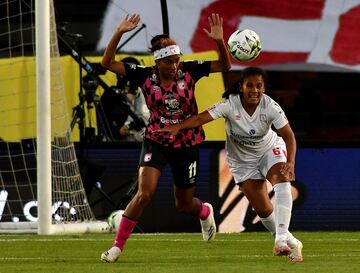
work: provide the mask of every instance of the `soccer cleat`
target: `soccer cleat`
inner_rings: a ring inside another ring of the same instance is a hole
[[[274,254],[274,255],[279,256],[287,256],[291,254],[291,250],[289,246],[287,244],[286,240],[275,240],[275,245],[273,250]]]
[[[290,261],[295,262],[302,262],[304,260],[302,255],[302,251],[303,245],[300,241],[296,239],[297,243],[295,246],[291,247],[291,254],[288,256]]]
[[[204,205],[209,207],[210,211],[210,213],[206,219],[204,220],[200,220],[201,225],[202,229],[203,240],[208,241],[210,241],[214,239],[215,238],[216,230],[216,224],[214,218],[213,209],[212,205],[208,203],[204,203]]]
[[[113,246],[112,248],[105,252],[101,254],[101,260],[107,262],[112,263],[116,262],[121,254],[121,251],[119,247]]]

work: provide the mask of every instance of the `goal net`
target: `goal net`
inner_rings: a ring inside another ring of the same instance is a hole
[[[37,186],[37,161],[36,68],[35,45],[35,0],[1,0],[0,5],[0,233],[17,232],[37,232],[38,209]],[[104,222],[96,221],[87,200],[80,174],[75,150],[71,137],[70,118],[66,101],[57,39],[57,35],[53,4],[50,0],[50,38],[51,126],[51,183],[51,194],[52,233],[68,233],[106,231],[108,225]]]

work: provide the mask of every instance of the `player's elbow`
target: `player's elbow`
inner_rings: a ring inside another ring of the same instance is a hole
[[[111,64],[111,60],[109,60],[105,58],[103,58],[101,62],[101,66],[107,69],[109,68]]]
[[[221,59],[221,63],[220,63],[222,67],[223,72],[226,72],[230,70],[231,69],[231,65],[230,56],[228,54],[223,58]]]
[[[231,67],[231,63],[232,62],[228,61],[224,63],[223,66],[224,72],[230,71]]]
[[[231,63],[226,61],[218,61],[213,63],[211,68],[211,72],[226,72],[230,70],[231,68]]]

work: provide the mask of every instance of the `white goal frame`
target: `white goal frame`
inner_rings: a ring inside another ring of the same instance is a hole
[[[36,60],[36,75],[37,129],[37,182],[38,216],[38,233],[43,235],[52,234],[51,191],[51,99],[49,90],[51,89],[50,74],[50,14],[50,1],[35,0],[35,12]]]
[[[51,91],[51,73],[50,69],[51,67],[50,60],[51,56],[50,43],[50,1],[35,0],[35,14],[36,66],[36,100],[37,104],[36,108],[37,122],[37,194],[38,210],[37,233],[40,235],[63,234],[70,233],[85,233],[106,232],[110,231],[107,222],[103,221],[93,221],[76,223],[56,224],[52,224],[52,181],[51,172],[52,168],[51,163]]]
[[[24,215],[28,221],[19,221],[18,214],[12,212],[12,204],[22,203],[22,196],[18,188],[24,186],[22,178],[18,180],[15,174],[18,169],[13,169],[12,160],[19,154],[12,154],[9,149],[13,149],[8,141],[15,141],[8,135],[4,140],[0,138],[1,143],[7,145],[8,150],[1,154],[1,159],[5,167],[1,169],[0,208],[0,220],[5,208],[6,220],[0,222],[0,233],[37,233],[41,235],[111,232],[107,221],[97,221],[92,212],[85,193],[76,156],[75,149],[71,140],[71,131],[67,119],[66,100],[62,97],[60,107],[64,113],[61,125],[64,130],[60,133],[52,128],[57,125],[57,116],[51,117],[54,105],[54,97],[58,99],[58,94],[52,97],[53,86],[62,82],[61,76],[54,79],[55,72],[51,69],[54,61],[58,68],[57,72],[61,71],[57,40],[54,42],[54,29],[54,13],[53,0],[31,0],[32,6],[30,13],[35,15],[35,24],[31,24],[34,29],[35,39],[35,72],[30,75],[36,82],[36,95],[33,87],[32,92],[34,101],[31,105],[34,114],[31,125],[35,125],[30,137],[37,140],[33,151],[27,154],[33,156],[36,163],[31,165],[27,168],[23,147],[21,146],[23,164],[27,175],[26,186],[30,188],[31,197],[24,196],[24,200],[28,200],[23,209],[25,214],[25,207],[29,210],[33,207],[37,207],[37,221],[34,221],[35,216],[31,219],[29,211]],[[60,188],[61,194],[68,194],[73,204],[71,206],[65,199],[61,199],[58,187],[62,187],[63,180],[69,188]],[[78,212],[73,218],[57,212],[61,206],[74,215]],[[64,152],[71,157],[60,157],[57,153],[62,147],[66,147]],[[15,199],[14,194],[7,201],[8,192],[7,187],[14,193],[14,188],[19,199]],[[10,110],[24,109],[17,106],[10,106]],[[21,143],[24,137],[20,137],[13,143]],[[14,2],[6,2],[1,4],[2,8],[10,3],[14,5]],[[68,162],[72,162],[71,169],[61,166],[67,166]],[[37,187],[36,193],[31,191],[32,185]],[[13,30],[9,26],[8,35],[10,36]],[[28,174],[28,170],[34,174],[32,179]],[[69,176],[62,176],[64,169]],[[8,158],[11,168],[6,166]],[[7,92],[2,97],[10,97]],[[2,123],[1,126],[6,126],[10,123]],[[10,78],[15,82],[17,78]],[[60,172],[53,172],[60,168]],[[9,37],[10,44],[13,41]],[[7,104],[5,99],[2,103]],[[3,112],[7,111],[6,106]],[[14,183],[14,187],[9,182]],[[12,221],[8,221],[11,216]],[[16,126],[20,125],[15,122]]]

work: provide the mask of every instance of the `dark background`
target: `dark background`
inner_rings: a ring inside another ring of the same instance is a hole
[[[75,0],[77,1],[69,0],[54,0],[55,17],[58,26],[66,23],[67,32],[72,33],[78,33],[83,35],[83,39],[81,41],[81,46],[82,52],[86,55],[97,55],[96,48],[96,44],[100,37],[100,30],[103,18],[107,5],[112,0]]]

